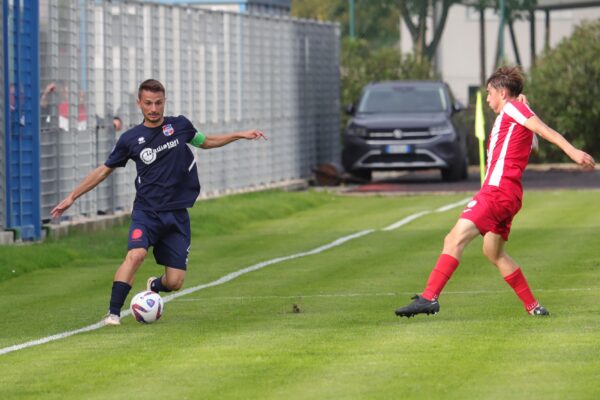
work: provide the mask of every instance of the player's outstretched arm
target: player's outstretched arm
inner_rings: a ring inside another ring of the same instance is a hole
[[[56,206],[55,206],[51,212],[52,218],[58,218],[73,204],[75,200],[94,188],[111,174],[114,169],[103,165],[101,165],[88,174],[71,193]]]
[[[559,133],[545,124],[540,118],[534,115],[525,122],[525,126],[543,138],[556,145],[576,163],[586,169],[593,169],[595,166],[595,162],[592,156],[574,147]]]
[[[223,146],[240,139],[253,140],[257,140],[262,139],[267,140],[267,138],[262,131],[255,129],[251,129],[253,130],[235,132],[227,134],[217,135],[212,135],[206,136],[206,138],[200,147],[204,149],[209,149]]]

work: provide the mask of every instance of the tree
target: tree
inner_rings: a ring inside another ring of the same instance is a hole
[[[449,9],[453,4],[461,2],[459,0],[399,0],[399,7],[402,18],[407,27],[413,41],[414,53],[417,63],[425,59],[431,61],[435,54],[443,32],[447,18]],[[431,41],[427,44],[427,27],[428,17],[436,15],[433,24],[433,33]],[[437,15],[437,11],[440,6],[439,17]],[[416,21],[412,19],[416,17]]]
[[[572,36],[564,40],[555,48],[547,52],[539,59],[530,73],[528,85],[526,91],[532,106],[542,119],[559,131],[577,147],[583,148],[586,152],[598,156],[600,152],[600,141],[598,141],[598,128],[600,121],[600,19],[592,22],[586,22],[576,27]],[[554,146],[540,146],[540,158],[544,161],[562,161],[566,159],[561,151]]]
[[[357,39],[363,39],[368,41],[370,45],[376,48],[392,46],[396,45],[399,39],[399,10],[396,4],[396,0],[354,0],[355,18],[355,35]],[[313,19],[324,21],[335,21],[340,23],[342,39],[349,36],[349,0],[292,0],[291,15],[295,17]]]
[[[339,9],[343,7],[344,0],[325,1],[321,0],[292,0],[291,7],[291,15],[297,18],[312,19],[322,21],[332,20],[334,15],[339,14]]]
[[[334,21],[341,23],[342,38],[340,60],[341,90],[341,103],[344,107],[357,101],[363,87],[369,82],[387,80],[412,79],[435,79],[428,59],[418,60],[412,55],[400,55],[396,46],[399,38],[398,25],[400,16],[396,0],[355,0],[356,39],[350,39],[348,26],[349,18],[348,0],[292,0],[292,17]],[[342,126],[346,125],[345,117],[342,117]]]

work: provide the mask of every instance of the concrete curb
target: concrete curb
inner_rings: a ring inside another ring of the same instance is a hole
[[[61,238],[73,233],[84,233],[102,230],[115,226],[127,223],[130,219],[130,211],[123,211],[112,214],[98,216],[87,218],[78,218],[73,220],[47,224],[43,226],[45,237],[53,240]]]

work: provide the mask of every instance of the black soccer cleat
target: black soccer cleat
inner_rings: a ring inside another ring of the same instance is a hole
[[[538,305],[537,307],[530,311],[529,312],[530,315],[535,316],[548,316],[551,314],[550,313],[546,308],[541,305]]]
[[[438,300],[428,300],[419,295],[414,295],[416,296],[412,297],[413,302],[406,306],[400,308],[395,311],[395,314],[400,317],[404,316],[409,318],[417,314],[435,314],[439,312],[440,306]]]

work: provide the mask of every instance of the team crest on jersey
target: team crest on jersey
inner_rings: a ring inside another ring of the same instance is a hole
[[[131,239],[134,240],[139,240],[141,239],[143,235],[143,231],[141,229],[135,228],[131,233]]]
[[[171,124],[167,124],[162,127],[163,134],[166,136],[170,136],[174,134],[174,129]]]

